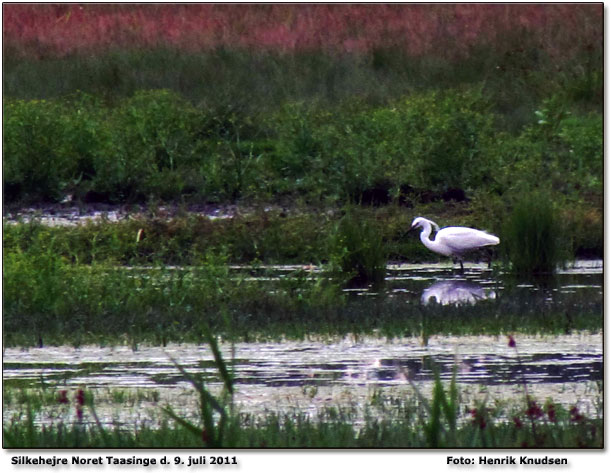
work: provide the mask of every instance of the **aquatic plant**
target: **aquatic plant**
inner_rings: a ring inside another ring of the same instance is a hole
[[[513,273],[521,276],[537,274],[552,274],[565,259],[566,254],[562,244],[564,235],[555,206],[549,194],[538,191],[524,195],[516,204],[503,226],[502,231],[501,245],[505,261]]]
[[[383,283],[386,271],[387,256],[380,232],[375,227],[375,222],[368,221],[363,218],[358,209],[351,207],[346,207],[344,216],[337,223],[331,237],[330,246],[330,261],[332,268],[340,271],[343,278],[351,285],[370,285],[378,286]]]
[[[437,448],[447,445],[453,445],[456,443],[457,423],[459,415],[458,391],[456,380],[457,369],[455,365],[447,395],[440,377],[439,371],[435,369],[435,376],[432,401],[429,403],[412,380],[408,380],[426,409],[428,415],[425,430],[428,445],[433,448]]]

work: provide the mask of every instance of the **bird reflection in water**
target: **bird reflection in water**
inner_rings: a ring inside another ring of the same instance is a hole
[[[435,283],[423,291],[421,298],[421,302],[425,305],[432,303],[444,305],[474,304],[480,300],[496,298],[496,294],[493,290],[485,288],[475,283],[462,280],[443,280]]]

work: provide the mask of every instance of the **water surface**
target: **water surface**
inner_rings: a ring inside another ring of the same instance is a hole
[[[509,347],[507,336],[430,336],[425,346],[421,338],[388,339],[374,334],[366,337],[324,338],[317,336],[305,341],[286,341],[274,343],[222,343],[223,356],[230,363],[236,386],[235,404],[244,412],[257,414],[298,411],[314,414],[323,407],[348,407],[363,410],[374,396],[415,397],[415,389],[430,397],[435,371],[448,384],[455,370],[463,405],[473,406],[482,401],[523,402],[526,385],[530,395],[543,402],[548,398],[569,408],[575,405],[590,416],[600,415],[603,346],[601,333],[582,333],[554,336],[531,336],[515,334],[516,348]],[[203,373],[210,389],[217,393],[222,387],[208,346],[183,344],[164,347],[141,346],[135,351],[128,347],[84,347],[6,348],[3,357],[3,376],[6,385],[74,391],[82,387],[94,393],[97,411],[107,423],[160,422],[162,405],[169,404],[187,414],[197,411],[197,395],[173,363],[172,358],[189,371]],[[406,304],[458,304],[475,305],[487,300],[505,297],[541,297],[555,303],[566,301],[568,309],[592,301],[602,301],[602,262],[580,261],[558,272],[551,283],[544,286],[528,283],[514,284],[509,293],[504,281],[484,265],[466,263],[464,272],[455,271],[451,264],[391,265],[387,268],[387,296],[404,298]],[[296,272],[316,272],[320,269],[309,265],[284,266],[232,267],[237,272],[251,271],[251,278],[267,278],[271,281],[294,277]],[[130,392],[131,408],[116,402],[118,390]],[[351,289],[351,297],[377,294],[372,287]],[[38,422],[50,422],[57,413],[39,414]],[[16,411],[13,407],[3,409],[5,422]]]
[[[602,334],[577,334],[564,336],[516,337],[517,348],[509,348],[506,337],[437,336],[429,338],[427,346],[422,346],[420,338],[408,338],[389,341],[378,337],[366,337],[356,341],[349,338],[321,341],[222,344],[224,358],[231,363],[236,386],[236,403],[244,412],[287,411],[296,408],[305,408],[314,412],[321,407],[362,404],[375,392],[397,396],[414,396],[414,385],[426,395],[430,393],[435,369],[440,372],[442,379],[449,381],[456,367],[457,380],[463,392],[464,401],[482,399],[486,396],[496,400],[518,399],[524,395],[524,384],[528,385],[529,393],[543,401],[549,397],[565,406],[579,405],[582,411],[595,415],[599,394],[597,385],[602,379]],[[116,388],[136,390],[156,389],[162,392],[165,403],[196,406],[195,394],[172,362],[172,358],[189,371],[204,373],[211,389],[218,391],[221,386],[209,347],[193,345],[171,345],[167,347],[142,347],[136,351],[126,347],[58,347],[4,350],[4,380],[9,383],[17,379],[36,387],[40,382],[63,389],[84,388],[102,393]]]

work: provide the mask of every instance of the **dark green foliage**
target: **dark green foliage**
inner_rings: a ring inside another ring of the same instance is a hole
[[[132,200],[142,200],[149,195],[162,199],[171,199],[184,193],[193,192],[203,185],[203,176],[195,174],[189,177],[188,171],[193,169],[197,150],[194,137],[200,130],[204,116],[175,94],[162,90],[160,91],[140,91],[111,111],[111,115],[104,125],[112,131],[112,139],[109,144],[110,148],[102,162],[97,163],[95,187],[96,192],[109,194],[119,201]]]
[[[502,243],[506,262],[510,264],[511,271],[519,275],[528,275],[546,273],[553,273],[558,266],[564,261],[565,255],[562,245],[563,239],[563,229],[558,219],[557,213],[548,194],[541,192],[534,192],[524,196],[515,206],[503,227],[503,238]]]
[[[347,279],[349,284],[356,285],[367,285],[371,284],[378,287],[383,283],[385,277],[387,257],[386,252],[379,229],[376,228],[375,221],[367,220],[364,213],[354,208],[349,207],[345,209],[345,214],[337,223],[332,233],[331,240],[330,260],[332,265],[340,270],[342,277]]]
[[[68,120],[65,115],[64,108],[60,103],[44,101],[5,102],[3,117],[3,154],[3,179],[5,198],[9,200],[20,199],[26,196],[40,200],[56,201],[62,197],[62,191],[69,185],[71,180],[77,177],[78,157],[74,144],[67,137]]]
[[[332,107],[316,104],[290,104],[272,112],[245,112],[238,107],[195,105],[169,90],[139,91],[131,97],[105,102],[82,93],[48,101],[4,100],[4,185],[6,202],[47,200],[58,201],[71,193],[77,201],[129,202],[150,200],[165,202],[267,202],[280,199],[335,206],[350,202],[364,204],[413,203],[439,199],[448,191],[457,190],[467,199],[484,192],[499,195],[516,192],[519,186],[547,182],[557,192],[574,201],[585,200],[589,202],[601,196],[602,150],[601,115],[569,111],[565,102],[555,96],[530,113],[534,122],[516,136],[499,131],[492,102],[474,88],[466,91],[420,92],[379,106],[354,98]]]

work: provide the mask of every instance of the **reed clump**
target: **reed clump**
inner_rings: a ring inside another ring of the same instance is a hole
[[[346,280],[348,285],[369,285],[380,286],[384,281],[386,270],[387,254],[379,231],[374,222],[363,219],[358,210],[349,207],[337,224],[331,238],[331,245],[330,258],[332,267],[339,270],[342,278]]]
[[[526,195],[518,201],[509,217],[503,226],[502,237],[505,262],[514,274],[524,276],[524,275],[551,274],[565,260],[566,254],[562,244],[563,236],[563,229],[553,202],[548,194],[541,192],[534,192]]]

